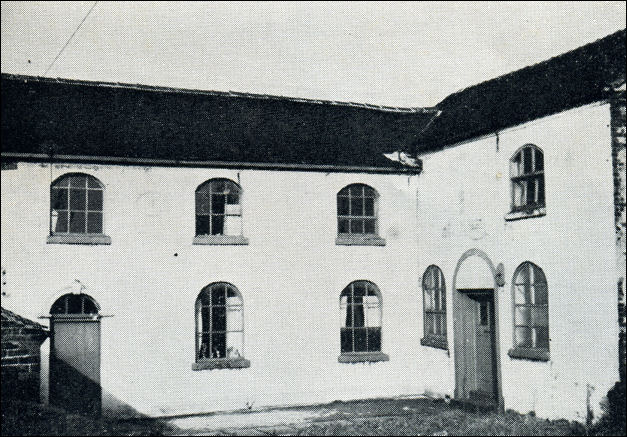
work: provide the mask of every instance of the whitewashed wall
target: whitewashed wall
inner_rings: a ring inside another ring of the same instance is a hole
[[[244,408],[247,402],[257,406],[316,403],[335,400],[427,393],[452,396],[455,386],[452,314],[452,281],[456,264],[464,252],[474,247],[485,252],[494,264],[504,263],[506,285],[499,290],[499,340],[504,407],[543,416],[584,420],[588,405],[599,415],[599,402],[618,376],[612,169],[608,105],[592,105],[559,114],[500,132],[498,140],[494,135],[424,156],[424,173],[414,176],[93,165],[19,163],[16,170],[2,170],[2,266],[7,272],[2,305],[32,319],[47,313],[51,304],[77,278],[110,316],[102,321],[102,383],[108,412],[128,406],[142,414],[165,415]],[[202,287],[218,280],[236,285],[245,299],[245,357],[252,362],[249,369],[191,371],[194,360],[194,302]],[[49,226],[49,183],[62,174],[77,171],[93,175],[105,185],[105,233],[113,239],[110,246],[45,244]],[[339,364],[339,294],[347,284],[362,278],[378,285],[383,297],[383,349],[391,361],[372,364]],[[513,342],[511,284],[514,268],[527,259],[543,268],[549,284],[550,362],[534,362],[508,357]],[[244,235],[251,241],[247,246],[194,246],[194,191],[199,184],[214,177],[227,177],[243,186]],[[336,193],[349,183],[367,183],[379,191],[380,235],[388,240],[385,247],[336,246]],[[519,147],[532,142],[544,150],[547,216],[511,222],[503,220],[510,207],[509,159]],[[420,276],[431,263],[442,268],[447,284],[449,352],[420,345],[423,327]]]
[[[418,344],[421,332],[417,271],[415,197],[417,176],[175,168],[99,165],[54,165],[51,173],[49,165],[18,163],[18,169],[2,171],[2,265],[7,271],[7,293],[2,305],[32,318],[48,313],[51,304],[75,278],[80,280],[109,317],[102,320],[102,380],[105,408],[120,408],[123,403],[144,414],[163,415],[244,408],[247,402],[261,406],[422,393],[424,389]],[[244,298],[245,334],[245,357],[251,361],[250,369],[191,371],[194,360],[194,302],[203,287],[215,281],[227,281],[238,287]],[[105,186],[104,230],[113,239],[110,246],[47,244],[50,181],[63,174],[76,171],[96,176]],[[340,349],[339,294],[348,283],[361,279],[371,280],[379,287],[383,298],[383,350],[391,361],[373,364],[338,364]],[[244,233],[251,243],[246,246],[192,246],[195,229],[194,191],[199,184],[213,177],[227,177],[242,185]],[[388,241],[385,247],[359,246],[337,246],[336,193],[346,185],[357,182],[369,184],[379,192],[379,233]]]
[[[499,342],[504,406],[521,412],[535,411],[540,417],[563,417],[585,421],[588,403],[597,417],[600,413],[599,402],[618,378],[617,333],[617,302],[613,220],[613,191],[609,105],[601,104],[571,110],[500,132],[498,137],[490,136],[423,156],[424,170],[418,179],[419,270],[421,274],[430,263],[440,266],[445,274],[449,306],[448,332],[453,333],[452,306],[452,286],[455,267],[464,252],[473,247],[484,251],[495,266],[503,262],[506,283],[499,291]],[[513,344],[512,286],[514,269],[524,261],[531,261],[543,269],[547,277],[549,293],[550,362],[541,362],[510,358],[507,353]],[[503,218],[510,210],[509,160],[519,148],[531,142],[544,150],[546,190],[546,216],[507,222]],[[449,336],[450,358],[446,351],[431,350],[420,353],[432,357],[433,363],[423,374],[427,389],[452,394],[455,386],[454,377],[453,341]]]

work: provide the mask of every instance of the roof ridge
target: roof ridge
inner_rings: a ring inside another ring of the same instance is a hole
[[[60,78],[51,78],[3,72],[1,75],[3,79],[33,81],[63,84],[132,89],[157,92],[167,92],[183,94],[192,94],[229,97],[286,101],[301,103],[352,107],[387,112],[410,113],[428,113],[435,112],[437,108],[431,107],[405,107],[364,103],[348,102],[329,100],[266,94],[261,94],[235,91],[231,90],[227,91],[204,90],[155,85],[135,84],[121,82],[91,81],[78,79]]]

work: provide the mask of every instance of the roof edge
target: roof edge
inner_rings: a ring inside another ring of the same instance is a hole
[[[184,94],[189,94],[226,97],[284,101],[300,103],[350,107],[386,112],[405,113],[433,113],[437,112],[437,108],[433,107],[400,107],[362,103],[315,99],[264,94],[249,93],[234,91],[222,91],[204,90],[150,85],[134,84],[120,82],[92,81],[64,78],[50,78],[39,76],[33,76],[1,72],[2,79],[20,81],[29,81],[100,87],[119,88],[132,89],[144,91]]]
[[[53,155],[33,153],[1,152],[2,159],[53,163],[70,162],[128,165],[145,165],[169,167],[188,167],[260,170],[273,170],[336,173],[368,173],[391,174],[416,174],[420,171],[413,167],[396,166],[388,167],[311,164],[265,163],[225,161],[204,161],[122,157],[74,155]]]

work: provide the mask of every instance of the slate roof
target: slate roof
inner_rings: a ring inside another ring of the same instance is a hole
[[[10,324],[16,326],[23,327],[36,330],[47,331],[48,328],[36,322],[21,316],[3,307],[0,307],[1,322],[4,324]]]
[[[201,162],[275,164],[279,165],[369,168],[384,171],[404,171],[402,166],[384,157],[383,153],[409,149],[419,131],[435,114],[434,110],[418,108],[397,108],[248,94],[190,90],[122,84],[44,78],[2,74],[1,94],[2,154],[48,154],[52,145],[54,156],[113,157],[121,158]]]
[[[450,95],[435,106],[441,113],[424,131],[418,138],[413,149],[417,153],[431,150],[526,122],[531,120],[608,98],[608,86],[618,80],[625,80],[626,52],[626,31],[621,30],[604,38],[548,60],[470,87]]]

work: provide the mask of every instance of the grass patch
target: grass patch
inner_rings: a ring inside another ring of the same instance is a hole
[[[64,435],[90,436],[95,435],[131,435],[135,436],[148,435],[171,435],[177,433],[173,427],[157,419],[143,419],[135,421],[121,421],[104,418],[95,418],[69,413],[62,409],[30,402],[11,400],[3,400],[1,410],[1,436]]]

